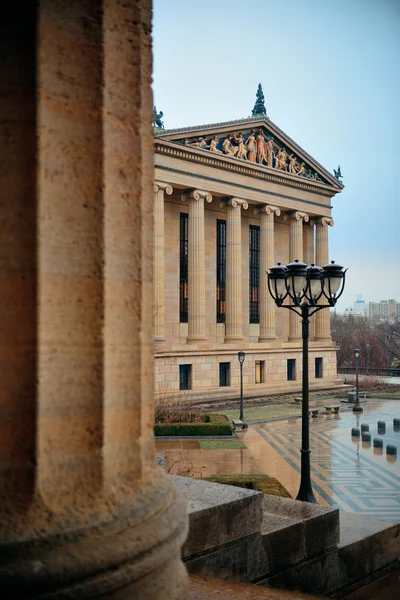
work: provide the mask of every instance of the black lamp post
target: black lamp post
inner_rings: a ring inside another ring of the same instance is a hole
[[[359,363],[360,351],[358,348],[354,350],[354,354],[356,366],[356,403],[354,407],[353,408],[353,413],[359,413],[363,412],[363,408],[360,406],[359,401]]]
[[[346,271],[333,261],[322,268],[315,265],[308,266],[296,260],[286,266],[279,263],[270,269],[268,280],[269,291],[277,306],[291,310],[300,316],[302,321],[303,361],[302,386],[302,437],[301,460],[301,480],[297,500],[316,503],[311,484],[309,430],[309,383],[308,360],[309,324],[311,316],[321,309],[334,307],[344,288]],[[328,304],[319,303],[321,299],[326,299]],[[284,304],[285,298],[290,303]]]
[[[245,358],[245,352],[243,351],[239,351],[238,354],[238,358],[240,366],[240,414],[239,418],[242,422],[243,423],[242,427],[247,429],[247,425],[244,420],[243,409],[243,365]]]

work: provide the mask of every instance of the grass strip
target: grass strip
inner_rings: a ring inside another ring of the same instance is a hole
[[[199,443],[201,449],[207,449],[211,450],[222,449],[246,449],[246,445],[240,440],[200,440]]]

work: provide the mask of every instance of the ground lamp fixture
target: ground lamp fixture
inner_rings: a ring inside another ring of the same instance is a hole
[[[309,383],[308,360],[309,327],[310,317],[322,309],[334,307],[344,290],[346,269],[332,261],[323,267],[314,265],[308,266],[299,260],[295,261],[287,265],[278,264],[270,268],[268,275],[268,282],[269,292],[278,307],[287,308],[300,316],[302,321],[303,362],[302,383],[302,436],[301,459],[301,480],[297,500],[316,503],[311,484],[309,432]]]
[[[353,408],[353,413],[359,413],[363,412],[363,408],[360,406],[359,401],[359,363],[360,351],[358,348],[354,350],[354,354],[356,367],[356,403],[354,407]]]
[[[242,422],[243,424],[242,428],[247,428],[247,425],[244,420],[243,409],[243,364],[245,360],[245,352],[243,351],[239,351],[238,354],[238,358],[240,366],[240,414],[239,418]]]

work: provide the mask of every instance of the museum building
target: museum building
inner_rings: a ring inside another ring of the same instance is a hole
[[[267,271],[278,262],[285,264],[296,259],[322,266],[329,261],[328,230],[333,225],[331,199],[344,188],[338,173],[331,174],[267,117],[260,85],[252,117],[228,122],[168,130],[155,126],[154,245],[155,390],[157,394],[213,399],[237,396],[239,392],[239,365],[237,353],[242,349],[246,354],[243,370],[244,393],[246,397],[301,390],[302,362],[301,320],[296,314],[276,307],[268,292]],[[336,347],[330,336],[330,310],[323,310],[310,318],[310,389],[328,388],[339,384],[336,367]]]

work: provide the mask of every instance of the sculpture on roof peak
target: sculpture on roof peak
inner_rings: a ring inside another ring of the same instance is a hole
[[[163,114],[163,113],[161,110],[158,114],[157,111],[155,104],[153,107],[153,127],[157,128],[164,129],[164,124],[162,120]]]
[[[259,83],[258,86],[256,94],[256,101],[254,107],[252,111],[252,115],[253,117],[258,116],[265,116],[267,113],[266,109],[265,104],[264,96],[261,83]]]
[[[340,179],[344,179],[343,178],[341,171],[341,168],[339,164],[337,171],[335,168],[334,171],[334,175],[336,179],[340,182]]]

